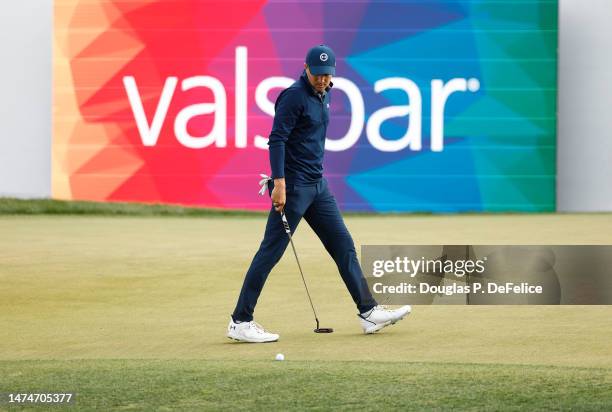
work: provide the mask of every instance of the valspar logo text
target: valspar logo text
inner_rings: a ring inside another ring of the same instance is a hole
[[[217,78],[210,76],[196,76],[183,79],[169,77],[165,80],[155,112],[147,115],[144,111],[141,95],[138,88],[138,79],[134,76],[124,76],[123,83],[143,145],[156,146],[173,97],[177,93],[200,87],[209,88],[213,93],[214,101],[187,106],[180,110],[174,122],[174,133],[177,140],[186,148],[201,149],[212,145],[221,148],[231,145],[237,148],[246,148],[249,144],[247,106],[248,52],[246,47],[240,46],[235,49],[235,132],[234,142],[228,142],[227,129],[227,95],[225,87]],[[403,91],[407,96],[408,104],[377,108],[365,122],[365,104],[363,96],[355,83],[346,78],[334,77],[334,90],[347,94],[350,105],[351,119],[347,132],[342,136],[327,138],[325,148],[331,151],[343,151],[349,149],[358,141],[365,127],[367,140],[375,148],[384,152],[396,152],[407,148],[414,151],[422,150],[422,123],[423,111],[421,90],[412,80],[402,77],[383,78],[374,83],[374,92],[379,93],[394,89]],[[446,82],[439,79],[431,79],[431,105],[430,109],[431,129],[431,151],[442,151],[444,147],[444,112],[446,103],[454,93],[479,91],[480,85],[479,79],[454,78]],[[255,102],[262,111],[270,116],[274,116],[274,102],[267,97],[272,89],[289,87],[295,80],[287,77],[269,77],[258,83],[255,92]],[[381,126],[388,119],[404,117],[410,120],[402,138],[390,140],[381,135]],[[212,130],[207,135],[195,136],[188,132],[187,124],[193,117],[210,114],[214,119]],[[267,149],[267,136],[253,135],[251,145],[261,149]]]
[[[405,274],[413,278],[418,274],[453,274],[458,277],[462,277],[468,274],[479,273],[483,273],[485,269],[485,263],[487,256],[482,259],[474,260],[469,259],[461,260],[426,259],[425,257],[414,259],[406,257],[397,257],[393,260],[375,260],[372,265],[372,276],[377,277],[381,277],[387,273]]]

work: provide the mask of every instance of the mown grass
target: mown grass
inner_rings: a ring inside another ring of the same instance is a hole
[[[611,410],[612,333],[611,306],[536,306],[495,307],[417,306],[409,318],[378,335],[362,335],[351,301],[333,263],[312,231],[304,224],[296,234],[296,243],[322,320],[336,332],[325,336],[312,333],[313,321],[292,254],[287,254],[272,272],[256,309],[257,320],[282,336],[278,343],[262,345],[234,344],[225,337],[225,329],[248,265],[262,237],[265,216],[239,219],[208,217],[200,218],[24,215],[0,215],[0,392],[76,392],[76,402],[69,410],[374,410]],[[433,244],[442,241],[452,244],[549,244],[553,243],[610,244],[612,220],[605,216],[566,215],[504,216],[351,217],[346,220],[357,242],[368,244]],[[0,410],[60,410],[64,408],[12,406],[0,403]],[[286,354],[286,362],[272,361],[278,351]]]
[[[376,362],[247,361],[171,360],[76,360],[72,361],[0,361],[0,386],[4,392],[76,392],[73,410],[130,410],[134,411],[171,410],[233,410],[238,408],[249,410],[422,410],[610,410],[612,406],[612,370],[542,366]],[[364,347],[364,354],[374,349]],[[19,405],[19,410],[30,410]]]

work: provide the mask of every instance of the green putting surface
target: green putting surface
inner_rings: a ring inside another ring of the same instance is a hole
[[[408,318],[376,335],[362,335],[352,302],[333,263],[312,231],[302,222],[294,239],[322,326],[336,329],[331,335],[313,334],[314,322],[293,255],[287,252],[270,276],[256,310],[256,320],[282,337],[276,344],[237,344],[225,337],[225,330],[247,267],[261,240],[266,217],[167,217],[41,216],[0,216],[0,330],[0,367],[2,377],[0,392],[31,390],[74,390],[82,394],[78,402],[84,408],[104,407],[148,410],[152,404],[179,408],[175,395],[184,394],[184,408],[233,406],[224,396],[250,382],[250,388],[238,397],[239,406],[266,408],[266,401],[276,408],[377,406],[395,408],[492,409],[559,409],[573,405],[580,409],[610,409],[610,376],[612,369],[612,306],[416,306]],[[601,215],[383,216],[353,216],[346,219],[357,244],[612,244],[612,216]],[[370,375],[380,392],[370,398],[358,391]],[[259,391],[261,404],[249,398],[249,391]],[[150,379],[151,389],[137,385],[138,379]],[[284,353],[286,362],[272,361],[277,353]],[[269,388],[276,382],[279,395]]]

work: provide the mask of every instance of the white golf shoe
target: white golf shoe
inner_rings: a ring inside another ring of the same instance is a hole
[[[386,308],[385,306],[378,305],[368,312],[357,315],[359,316],[361,325],[365,334],[369,334],[374,333],[389,325],[394,324],[408,315],[411,311],[411,305],[406,305],[394,310]]]
[[[243,342],[257,343],[272,342],[278,341],[279,335],[265,331],[263,327],[254,321],[236,323],[231,319],[227,329],[227,336],[228,338]]]

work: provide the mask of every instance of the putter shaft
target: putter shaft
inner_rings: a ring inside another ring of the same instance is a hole
[[[287,234],[295,257],[306,292],[311,307],[317,324],[317,329],[319,329],[319,322],[316,311],[313,304],[307,285],[305,279],[297,253],[293,242],[290,228],[284,212],[281,212],[281,217],[285,231]]]

